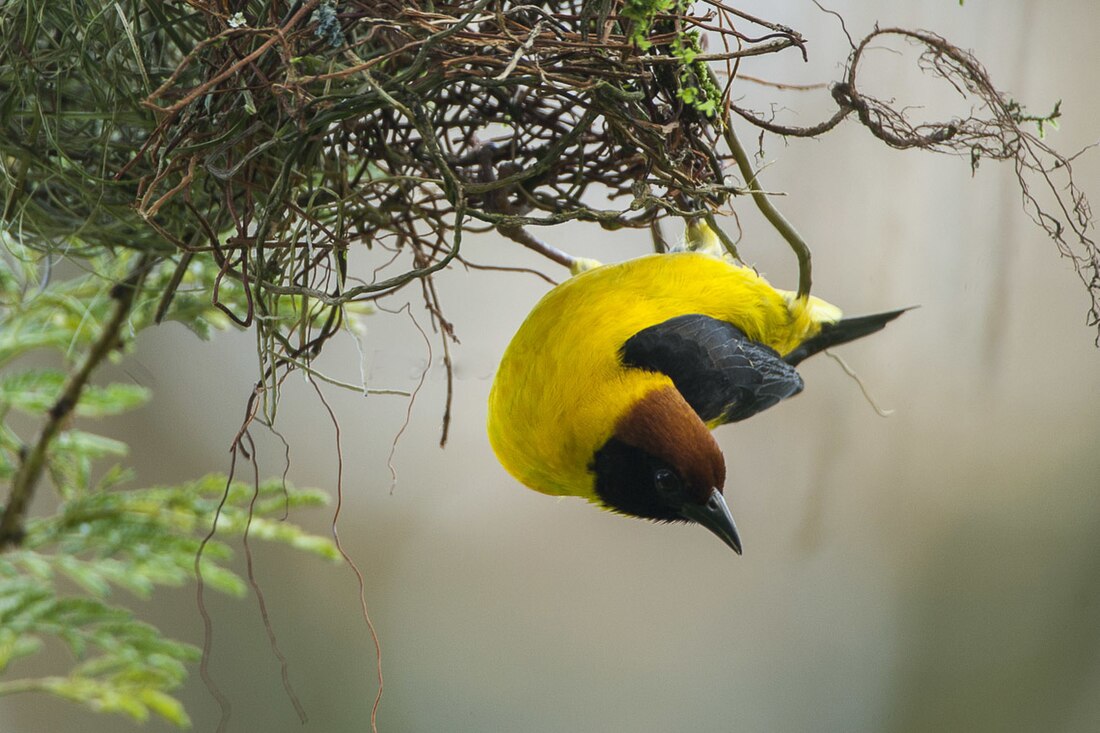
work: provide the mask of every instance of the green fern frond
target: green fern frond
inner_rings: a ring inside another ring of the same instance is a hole
[[[192,645],[165,637],[160,630],[137,619],[128,608],[112,601],[113,591],[119,588],[146,599],[160,586],[178,586],[195,581],[195,559],[223,495],[228,495],[217,521],[218,535],[203,548],[201,569],[208,588],[240,597],[247,588],[245,581],[226,565],[234,553],[225,539],[242,535],[246,529],[252,539],[281,543],[335,561],[339,556],[331,540],[308,533],[282,517],[286,510],[324,505],[328,496],[320,492],[294,490],[275,480],[256,486],[235,482],[228,486],[223,475],[212,475],[177,486],[89,493],[67,500],[55,514],[29,521],[24,545],[0,556],[0,677],[6,676],[12,662],[39,652],[48,638],[63,642],[76,662],[66,675],[0,681],[0,695],[34,691],[45,692],[90,706],[99,711],[121,713],[142,721],[154,714],[182,726],[189,722],[180,702],[172,694],[185,681],[188,665],[196,661],[199,651]],[[251,517],[248,506],[257,494]],[[73,585],[84,593],[73,595]]]
[[[44,471],[54,483],[60,503],[55,512],[25,521],[20,542],[0,554],[0,696],[24,692],[44,692],[103,712],[120,713],[141,722],[154,715],[184,727],[191,722],[175,694],[200,654],[194,645],[166,637],[160,630],[140,620],[129,608],[127,594],[148,599],[161,587],[177,587],[196,581],[196,557],[206,588],[241,597],[249,586],[229,565],[234,553],[230,543],[248,532],[250,539],[280,543],[333,561],[339,556],[331,540],[310,534],[286,518],[294,510],[325,505],[328,495],[270,481],[254,486],[213,474],[175,486],[131,489],[132,473],[122,465],[102,466],[127,455],[128,445],[88,430],[92,421],[134,410],[151,399],[146,387],[114,382],[100,386],[85,383],[67,414],[81,419],[79,429],[66,418],[45,450]],[[66,394],[71,376],[103,334],[116,302],[110,290],[132,271],[135,255],[103,256],[84,261],[91,272],[68,279],[45,276],[40,255],[0,236],[0,329],[0,462],[0,478],[9,483],[26,460],[27,446],[36,432],[24,430],[28,420],[48,421]],[[203,336],[230,321],[209,299],[218,271],[210,259],[197,257],[189,263],[166,315]],[[152,295],[164,291],[178,267],[168,262],[151,268],[128,313],[122,341],[110,351],[117,358],[134,333],[153,324],[160,302]],[[59,643],[71,654],[72,662],[46,676],[20,675],[21,661]],[[225,283],[219,301],[242,310],[247,296],[237,283]],[[23,356],[44,350],[49,367],[42,367],[43,355],[19,370]],[[288,300],[288,312],[301,306]],[[216,533],[206,541],[216,520]]]

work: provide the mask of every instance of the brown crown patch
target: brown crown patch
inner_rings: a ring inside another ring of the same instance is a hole
[[[688,489],[693,497],[698,496],[699,503],[705,502],[713,488],[722,489],[725,481],[725,467],[723,455],[707,427],[674,387],[669,386],[652,391],[636,403],[620,420],[616,427],[615,437],[628,444],[635,446],[664,461],[676,469],[688,485]]]

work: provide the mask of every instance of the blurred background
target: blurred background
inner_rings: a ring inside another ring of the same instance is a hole
[[[437,448],[446,386],[437,343],[431,356],[407,313],[369,316],[361,354],[351,339],[332,344],[320,367],[338,379],[411,390],[430,365],[389,469],[390,447],[410,408],[406,398],[324,389],[339,418],[344,458],[341,536],[365,576],[367,604],[381,639],[386,687],[378,723],[383,731],[1048,731],[1100,731],[1100,356],[1085,320],[1088,300],[1069,263],[1023,212],[1012,166],[987,162],[972,176],[968,160],[888,149],[852,121],[817,141],[765,139],[763,183],[814,248],[815,292],[854,315],[920,304],[883,333],[839,350],[891,416],[879,417],[838,365],[823,355],[802,366],[805,394],[752,420],[717,431],[730,470],[726,493],[746,543],[741,559],[702,528],[650,525],[524,490],[495,463],[484,432],[485,403],[498,355],[548,284],[529,274],[455,270],[438,279],[441,301],[457,332],[454,419],[447,449]],[[1093,40],[1100,16],[1096,1],[879,3],[831,2],[857,39],[878,24],[933,30],[978,56],[998,86],[1039,114],[1063,100],[1061,126],[1047,140],[1065,154],[1100,140],[1100,47]],[[142,484],[172,482],[228,468],[228,450],[257,371],[253,337],[229,332],[206,344],[170,324],[145,334],[124,370],[154,391],[154,401],[132,420],[114,424],[114,436],[130,442]],[[366,731],[376,687],[374,649],[359,609],[353,572],[278,548],[262,548],[255,567],[311,731]],[[285,692],[254,600],[207,597],[215,625],[211,673],[233,705],[231,731],[302,730]],[[809,39],[809,64],[792,51],[746,65],[744,72],[784,82],[812,83],[839,79],[849,46],[837,19],[802,3],[739,2],[737,6],[797,28]],[[336,491],[336,434],[309,384],[291,379],[285,387],[278,422],[292,449],[291,480]],[[50,698],[19,696],[0,701],[0,730],[18,732],[130,730],[129,721],[87,715]],[[927,108],[930,119],[957,103],[899,48],[870,55],[878,95]],[[739,203],[742,255],[779,286],[796,286],[794,258],[747,200]],[[615,262],[647,251],[648,234],[577,225],[543,231],[546,240],[575,254]],[[143,607],[148,618],[179,638],[202,640],[192,587],[159,594]],[[826,90],[785,94],[742,82],[745,107],[781,98],[780,118],[793,125],[822,120],[832,106]],[[463,245],[471,262],[536,267],[560,281],[561,269],[493,235]],[[198,730],[214,730],[219,711],[195,673],[183,695]],[[1100,150],[1075,161],[1077,181],[1100,201]],[[258,454],[265,475],[283,472],[282,444],[265,438]],[[326,534],[332,512],[318,511],[295,519]],[[380,263],[364,249],[352,265],[367,271]],[[425,328],[429,317],[416,300],[411,311]]]

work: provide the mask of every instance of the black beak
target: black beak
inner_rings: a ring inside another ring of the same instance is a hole
[[[738,554],[742,555],[742,547],[738,531],[735,522],[721,493],[715,488],[705,503],[701,504],[689,503],[683,505],[680,510],[683,517],[702,525],[714,533]]]

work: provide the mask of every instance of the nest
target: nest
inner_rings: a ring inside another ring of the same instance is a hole
[[[747,192],[800,257],[800,291],[810,288],[810,250],[762,191],[731,123],[785,136],[821,136],[845,118],[857,120],[887,144],[969,156],[973,164],[989,158],[1015,160],[1029,211],[1073,261],[1093,297],[1090,319],[1100,323],[1100,254],[1088,235],[1088,203],[1072,181],[1070,163],[1026,128],[1037,120],[997,91],[975,59],[932,33],[880,28],[853,44],[845,77],[831,87],[837,112],[819,125],[796,129],[737,105],[741,67],[760,54],[807,53],[801,33],[716,0],[565,0],[561,2],[341,0],[161,3],[144,1],[43,4],[8,0],[0,14],[0,154],[5,225],[31,247],[79,254],[130,247],[177,271],[160,295],[162,316],[193,257],[212,258],[219,273],[211,294],[218,303],[223,281],[236,281],[243,299],[219,304],[236,323],[269,331],[266,375],[271,378],[280,358],[311,358],[338,329],[346,302],[374,300],[418,283],[443,335],[451,330],[435,300],[431,277],[462,257],[462,232],[494,229],[568,266],[573,258],[540,242],[536,229],[578,219],[608,228],[650,228],[657,250],[665,246],[660,224],[667,217],[692,219],[732,210],[732,196]],[[969,119],[913,124],[905,111],[862,94],[858,78],[868,42],[897,37],[917,45],[926,70],[949,81],[977,110]],[[349,277],[346,256],[355,245],[408,255],[369,283]],[[1054,208],[1044,211],[1027,186],[1032,173],[1053,193]],[[273,318],[288,295],[297,299],[297,322]]]
[[[171,76],[145,100],[161,123],[144,145],[139,159],[155,163],[155,174],[142,177],[139,211],[153,223],[164,206],[200,189],[218,188],[223,195],[206,208],[192,210],[208,240],[240,278],[262,277],[248,261],[254,252],[279,276],[262,278],[266,292],[305,294],[331,304],[390,292],[449,263],[456,256],[463,228],[495,228],[530,245],[534,238],[522,228],[584,219],[608,228],[652,227],[669,215],[700,217],[720,208],[737,189],[725,174],[730,158],[717,152],[726,117],[707,60],[732,60],[802,45],[797,32],[714,5],[698,18],[672,3],[566,2],[546,6],[483,1],[454,4],[386,2],[292,5],[260,27],[252,19],[209,36],[182,59]],[[342,255],[353,242],[414,251],[418,274],[393,281],[347,286],[339,269]],[[708,28],[721,37],[724,52],[703,55],[699,38]],[[325,266],[301,260],[302,246],[327,253]],[[544,247],[544,251],[567,265],[568,256]],[[213,241],[226,228],[232,232],[225,245]],[[753,25],[755,36],[733,29]],[[176,236],[177,248],[195,249]]]

